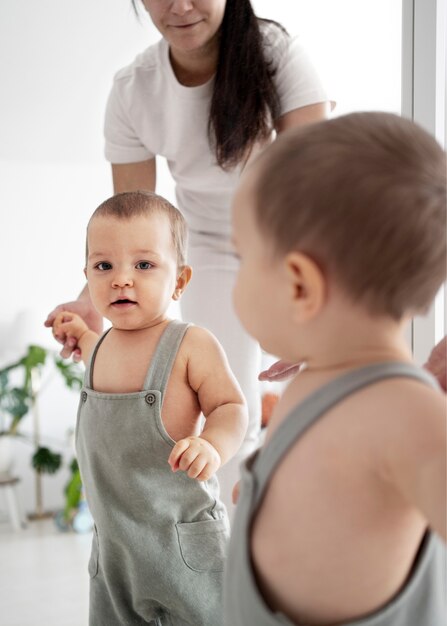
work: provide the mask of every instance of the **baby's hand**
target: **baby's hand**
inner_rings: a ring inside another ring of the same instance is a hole
[[[53,336],[59,341],[64,342],[70,338],[74,338],[77,343],[83,334],[88,330],[88,326],[80,316],[74,313],[66,311],[62,311],[55,318],[52,326],[53,332]]]
[[[212,444],[200,437],[193,436],[178,441],[175,445],[169,457],[168,462],[174,472],[181,470],[186,472],[190,478],[194,478],[200,481],[208,480],[217,470],[221,464],[221,459],[219,454]]]
[[[258,379],[261,381],[277,382],[280,381],[285,380],[296,374],[302,367],[302,363],[296,363],[294,364],[281,360],[272,364],[268,369],[263,371],[259,374]]]
[[[240,493],[240,481],[238,481],[234,486],[232,492],[232,502],[235,506],[238,502]]]

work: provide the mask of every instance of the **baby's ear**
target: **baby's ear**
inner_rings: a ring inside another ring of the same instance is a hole
[[[174,291],[172,295],[172,300],[179,300],[182,294],[190,280],[192,275],[192,268],[188,264],[179,269],[179,271],[176,282],[176,286]]]
[[[300,252],[293,251],[287,254],[285,259],[287,275],[289,281],[290,303],[294,321],[300,323],[309,321],[317,316],[325,303],[327,291],[326,279],[317,263],[308,256]]]

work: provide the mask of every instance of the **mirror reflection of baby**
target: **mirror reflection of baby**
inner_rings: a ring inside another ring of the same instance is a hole
[[[304,364],[285,389],[269,423],[264,447],[243,464],[239,499],[232,529],[224,597],[226,626],[277,625],[441,626],[445,623],[446,501],[446,397],[430,374],[414,364],[403,330],[411,316],[427,311],[446,276],[446,155],[433,138],[418,126],[395,115],[383,113],[356,113],[284,133],[247,168],[235,197],[233,209],[233,237],[241,262],[234,293],[235,308],[247,331],[269,352],[286,362]]]
[[[171,302],[180,298],[191,277],[191,268],[185,263],[186,224],[179,211],[164,199],[151,192],[130,192],[116,195],[99,206],[90,220],[87,232],[86,275],[93,305],[113,326],[100,337],[88,328],[82,318],[68,311],[58,314],[52,330],[57,339],[76,338],[87,366],[78,414],[76,444],[79,465],[95,527],[89,570],[91,579],[90,623],[112,625],[158,620],[207,626],[221,624],[222,570],[229,528],[225,507],[219,499],[216,470],[237,452],[246,431],[247,415],[244,399],[219,343],[208,330],[168,319],[167,311]]]

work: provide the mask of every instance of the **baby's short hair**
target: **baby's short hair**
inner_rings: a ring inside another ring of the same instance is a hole
[[[255,190],[255,216],[261,232],[271,243],[276,255],[298,250],[306,254],[354,300],[363,303],[371,313],[388,315],[398,320],[405,315],[426,311],[446,276],[446,154],[434,139],[415,123],[392,114],[377,112],[351,114],[285,132],[259,156],[257,163]]]
[[[156,212],[162,213],[168,217],[170,224],[173,243],[176,251],[178,268],[183,268],[186,264],[186,255],[188,231],[186,222],[180,211],[167,200],[161,196],[149,191],[132,191],[119,193],[109,198],[97,207],[90,219],[89,224],[96,217],[112,217],[123,220],[127,220],[139,216],[143,216],[152,214]]]

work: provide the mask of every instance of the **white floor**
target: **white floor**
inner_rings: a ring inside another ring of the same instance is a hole
[[[91,534],[77,534],[73,532],[61,532],[55,525],[53,520],[33,521],[23,530],[14,532],[6,518],[0,518],[0,626],[88,626],[88,580],[87,565],[90,552]]]

